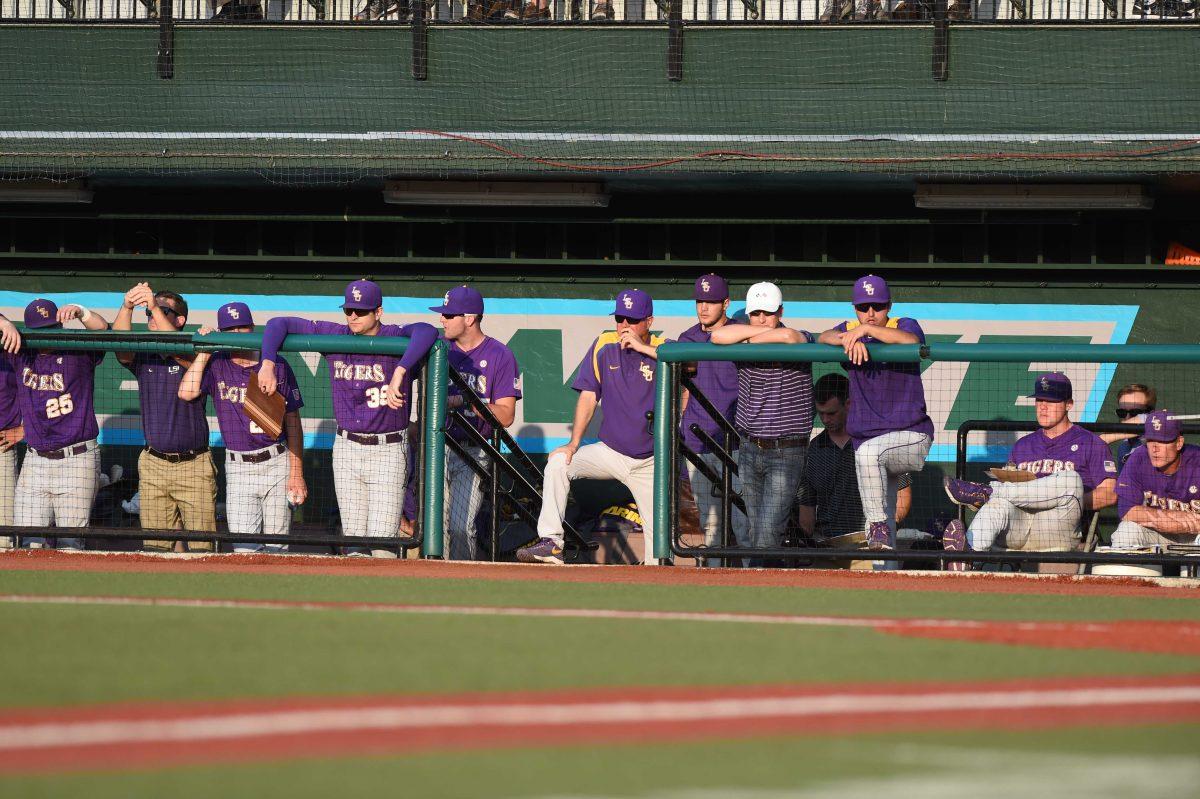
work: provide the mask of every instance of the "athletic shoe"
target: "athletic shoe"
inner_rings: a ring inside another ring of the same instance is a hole
[[[944,489],[950,500],[956,504],[978,510],[990,499],[992,492],[991,487],[981,484],[949,477],[945,477],[943,481]]]
[[[893,549],[890,540],[890,532],[888,522],[872,522],[869,526],[867,541],[867,548],[870,550],[876,550]]]
[[[962,552],[968,550],[965,525],[960,521],[956,519],[949,522],[943,532],[942,538],[944,551],[949,552]],[[963,561],[945,561],[944,571],[960,572],[969,570],[969,564]]]
[[[517,550],[516,556],[518,561],[525,563],[549,563],[560,565],[564,564],[562,546],[552,538],[542,537],[537,542]]]

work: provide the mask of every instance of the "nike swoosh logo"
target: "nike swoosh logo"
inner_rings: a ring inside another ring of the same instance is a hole
[[[611,370],[617,370],[621,367],[617,366],[610,365],[608,368]]]

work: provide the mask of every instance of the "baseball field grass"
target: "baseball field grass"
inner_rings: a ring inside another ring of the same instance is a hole
[[[1200,796],[1200,588],[1125,582],[778,572],[717,573],[687,568],[537,567],[361,562],[297,557],[174,559],[7,552],[0,564],[0,796],[353,796],[397,792],[407,796],[537,796],[773,797],[880,796]]]

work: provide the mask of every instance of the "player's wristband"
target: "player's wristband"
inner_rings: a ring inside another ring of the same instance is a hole
[[[81,313],[79,317],[80,322],[85,323],[89,320],[93,313],[84,305],[77,303],[74,304],[80,309]]]

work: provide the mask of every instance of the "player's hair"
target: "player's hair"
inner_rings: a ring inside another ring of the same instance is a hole
[[[187,317],[188,313],[188,305],[186,301],[180,294],[166,290],[155,291],[154,299],[156,303],[162,300],[168,300],[179,316]]]
[[[849,392],[849,382],[846,376],[836,373],[828,373],[820,378],[814,386],[814,401],[818,404],[822,404],[835,397],[839,399],[843,404],[847,403]]]
[[[1157,396],[1154,389],[1144,384],[1136,383],[1132,383],[1124,386],[1118,391],[1117,400],[1126,395],[1134,393],[1142,393],[1146,396],[1147,404],[1150,410],[1154,410],[1156,406]]]

